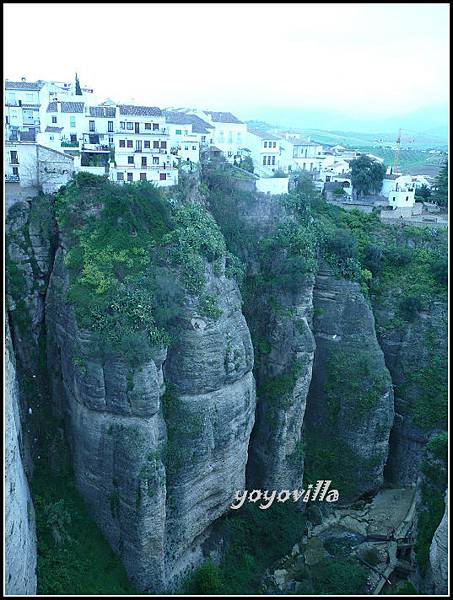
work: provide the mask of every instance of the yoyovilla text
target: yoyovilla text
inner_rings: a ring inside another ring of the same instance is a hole
[[[280,503],[285,502],[291,499],[294,503],[300,500],[304,502],[315,501],[319,501],[334,502],[338,501],[339,493],[337,489],[330,489],[331,480],[319,480],[314,484],[308,484],[306,489],[296,490],[283,490],[279,491],[275,490],[271,491],[253,490],[236,491],[234,503],[230,507],[235,510],[242,507],[246,501],[254,503],[260,502],[259,508],[264,510],[270,507],[275,500]]]

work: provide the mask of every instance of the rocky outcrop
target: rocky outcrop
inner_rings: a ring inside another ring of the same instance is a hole
[[[25,595],[36,594],[36,567],[37,555],[35,521],[35,514],[21,455],[21,427],[19,409],[19,391],[16,377],[15,360],[8,326],[7,324],[5,367],[6,376],[5,385],[5,534],[5,589],[7,595]]]
[[[39,195],[26,201],[17,202],[8,210],[6,232],[8,305],[11,317],[12,335],[15,342],[15,350],[21,365],[32,373],[37,374],[39,370],[39,340],[44,328],[44,302],[48,279],[52,268],[54,249],[55,223],[52,212],[51,196]]]
[[[431,545],[429,555],[429,560],[431,573],[432,593],[437,595],[448,594],[448,495],[446,492],[445,497],[445,510],[441,521],[435,532]]]
[[[392,384],[376,337],[373,314],[357,283],[335,278],[329,269],[323,265],[317,276],[314,291],[314,329],[316,348],[312,379],[308,397],[304,427],[307,451],[306,470],[310,481],[320,479],[332,479],[340,491],[340,499],[357,497],[364,493],[378,490],[383,481],[383,471],[387,458],[389,436],[394,414]]]
[[[262,489],[299,489],[302,485],[304,466],[304,456],[302,430],[308,391],[311,380],[315,343],[311,329],[313,308],[312,299],[314,278],[308,275],[305,284],[292,292],[282,290],[273,294],[273,304],[260,307],[268,318],[265,320],[263,336],[258,338],[258,344],[264,345],[256,371],[258,391],[256,422],[252,437],[248,473],[250,485]]]
[[[189,567],[203,560],[201,544],[206,538],[210,524],[227,510],[236,490],[244,488],[249,435],[254,422],[255,390],[252,372],[253,353],[248,329],[241,311],[241,299],[236,284],[222,275],[209,274],[207,287],[209,292],[218,295],[222,314],[217,321],[203,317],[196,310],[197,302],[189,298],[182,308],[175,331],[175,342],[167,353],[165,348],[156,348],[145,361],[131,364],[126,356],[116,355],[95,341],[91,333],[78,328],[73,308],[64,302],[69,282],[63,259],[64,251],[61,247],[57,252],[46,301],[47,344],[55,410],[64,416],[73,457],[75,480],[95,519],[113,547],[121,557],[132,580],[140,590],[156,592],[172,588]]]
[[[441,302],[433,304],[430,311],[418,313],[412,322],[403,322],[397,327],[390,326],[395,313],[377,306],[376,311],[379,327],[379,340],[384,353],[386,364],[391,374],[395,390],[395,419],[390,438],[389,460],[386,469],[386,478],[393,483],[406,484],[414,483],[417,479],[425,445],[432,434],[446,429],[447,341],[447,306]]]

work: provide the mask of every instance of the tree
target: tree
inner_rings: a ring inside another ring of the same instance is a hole
[[[420,200],[421,201],[428,201],[431,195],[431,191],[429,187],[425,184],[423,184],[420,188],[416,190],[415,197],[416,202],[419,198]]]
[[[362,155],[351,162],[351,180],[353,188],[354,188],[359,196],[365,196],[371,193],[379,193],[382,187],[382,184],[386,169],[385,165],[366,155]]]
[[[439,206],[447,207],[448,203],[448,161],[445,161],[435,181],[434,188],[434,193],[432,194],[432,198],[433,202]]]
[[[82,93],[79,80],[77,73],[76,72],[75,79],[75,95],[82,95]]]
[[[238,166],[243,169],[248,171],[251,173],[255,172],[254,171],[254,167],[252,158],[249,156],[245,156],[247,157],[242,158]]]

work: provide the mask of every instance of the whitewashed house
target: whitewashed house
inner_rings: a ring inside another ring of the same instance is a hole
[[[139,181],[150,181],[159,186],[170,186],[178,183],[178,172],[175,159],[170,153],[169,135],[167,130],[165,116],[159,107],[124,105],[119,104],[116,108],[117,112],[117,128],[114,134],[114,150],[115,154],[114,163],[110,169],[110,180],[120,183]]]
[[[204,110],[202,111],[195,110],[191,112],[210,124],[213,128],[211,139],[211,144],[220,150],[227,161],[233,163],[241,159],[242,155],[242,150],[245,146],[245,138],[247,130],[247,126],[230,112],[221,112]]]
[[[5,81],[4,112],[5,139],[13,141],[18,138],[18,132],[26,132],[35,135],[45,126],[45,121],[42,120],[41,109],[42,101],[46,99],[47,91],[44,82],[29,82],[24,78],[20,81]]]
[[[61,137],[62,148],[67,147],[71,148],[80,147],[83,142],[83,135],[85,128],[85,102],[81,101],[79,96],[77,101],[59,100],[55,100],[49,103],[46,110],[47,116],[46,127],[57,128],[62,128]]]
[[[280,138],[273,134],[255,129],[248,129],[245,135],[245,147],[250,150],[250,155],[253,162],[255,172],[265,176],[270,176],[275,172],[279,170],[283,170],[280,158],[281,153],[280,146]]]
[[[200,160],[200,149],[203,144],[207,144],[207,140],[212,127],[194,115],[181,112],[166,110],[164,112],[169,139],[170,149],[171,154],[184,164],[198,163]],[[201,120],[201,125],[197,122]]]
[[[415,195],[416,187],[414,177],[409,175],[392,175],[388,174],[384,177],[381,192],[384,197],[388,198],[388,204],[392,209],[403,208],[412,208],[415,203]]]
[[[5,163],[5,179],[6,197],[9,204],[28,195],[35,195],[40,191],[51,194],[56,192],[61,186],[66,184],[72,177],[74,172],[73,158],[57,150],[45,147],[32,141],[22,141],[18,142],[6,142],[4,159]]]

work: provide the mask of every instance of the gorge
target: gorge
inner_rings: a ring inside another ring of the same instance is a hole
[[[327,204],[309,181],[300,177],[286,196],[259,195],[247,175],[221,161],[213,161],[182,178],[176,189],[158,190],[146,182],[120,186],[83,172],[53,196],[43,194],[13,203],[7,214],[7,343],[9,381],[7,399],[7,435],[8,467],[15,504],[7,541],[11,590],[27,593],[171,593],[184,589],[198,593],[233,593],[258,589],[267,564],[253,554],[243,532],[266,526],[268,535],[282,538],[265,559],[275,563],[303,538],[308,523],[324,516],[303,507],[273,506],[259,515],[252,505],[232,516],[230,509],[236,490],[295,490],[319,479],[332,480],[344,507],[371,498],[384,489],[416,486],[417,500],[410,584],[421,593],[439,593],[446,588],[447,298],[445,230],[381,224],[377,215],[344,210]],[[62,551],[78,557],[75,525],[79,520],[102,539],[92,543],[102,564],[109,561],[110,590],[95,582],[91,591],[72,578],[70,564],[60,577],[52,557]],[[232,551],[242,542],[241,573],[234,574]],[[18,544],[28,549],[25,563],[16,559]],[[351,558],[347,564],[355,576],[363,567]],[[363,578],[358,577],[356,593],[367,592]],[[332,565],[336,556],[326,555],[323,560]]]

